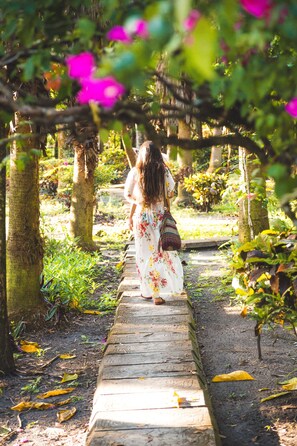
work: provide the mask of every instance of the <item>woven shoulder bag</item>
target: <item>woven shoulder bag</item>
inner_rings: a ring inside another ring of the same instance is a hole
[[[170,212],[170,203],[167,196],[164,186],[164,200],[165,210],[162,221],[160,227],[160,233],[159,248],[161,247],[163,251],[176,251],[181,249],[181,238],[179,234],[175,220]]]

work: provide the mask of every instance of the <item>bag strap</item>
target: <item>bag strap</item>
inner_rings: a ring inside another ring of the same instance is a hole
[[[163,195],[164,203],[164,207],[168,209],[169,212],[170,210],[170,202],[166,192],[167,192],[166,189],[166,180],[164,175],[164,184]]]

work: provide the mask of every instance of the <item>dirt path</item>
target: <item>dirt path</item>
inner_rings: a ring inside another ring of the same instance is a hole
[[[240,308],[230,305],[227,286],[221,283],[224,278],[223,267],[227,265],[226,257],[213,250],[203,250],[205,251],[184,253],[183,257],[187,264],[185,268],[187,289],[190,296],[192,296],[197,326],[197,335],[202,357],[204,369],[208,382],[215,416],[218,424],[223,446],[296,446],[297,442],[297,393],[293,392],[288,395],[260,404],[261,398],[282,391],[279,382],[297,375],[297,345],[296,338],[292,333],[281,329],[263,331],[262,339],[263,361],[259,361],[257,356],[256,339],[254,335],[254,320],[240,318]],[[253,376],[256,380],[228,383],[212,383],[211,379],[217,374],[228,373],[235,370],[245,370]]]

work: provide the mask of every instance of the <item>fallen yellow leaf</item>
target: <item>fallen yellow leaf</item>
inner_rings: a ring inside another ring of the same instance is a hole
[[[297,390],[297,378],[295,377],[287,381],[280,383],[283,384],[282,387],[285,390]]]
[[[71,397],[67,399],[56,403],[55,404],[56,407],[63,406],[69,404],[73,401],[73,397],[72,399]]]
[[[212,380],[212,382],[222,382],[235,381],[250,380],[254,380],[254,378],[248,373],[242,370],[237,370],[239,371],[230,372],[232,373],[226,374],[216,375]]]
[[[68,420],[74,416],[76,412],[76,408],[74,406],[73,408],[64,410],[61,410],[57,412],[57,416],[58,420],[60,423],[64,422]]]
[[[248,308],[245,306],[242,310],[240,314],[244,319],[247,315],[248,313]]]
[[[84,310],[83,313],[86,314],[98,315],[102,314],[100,311],[96,310]]]
[[[173,391],[173,396],[172,400],[175,407],[180,408],[182,403],[184,403],[186,400],[186,398],[182,397],[175,391]]]
[[[55,405],[53,404],[41,402],[28,402],[23,401],[21,402],[15,406],[11,407],[11,410],[22,411],[30,409],[35,409],[42,410],[51,409],[55,407]]]
[[[273,400],[271,399],[277,398],[290,393],[291,392],[285,391],[287,392],[282,392],[275,394],[271,395],[260,400],[261,404],[262,403],[266,401]]]
[[[71,381],[78,379],[78,374],[74,373],[76,374],[70,374],[64,373],[63,377],[62,378],[61,383]]]
[[[34,353],[40,351],[40,347],[37,342],[33,342],[22,340],[20,342],[20,346],[21,350],[27,353]]]
[[[64,360],[76,358],[76,355],[66,354],[61,354],[59,357],[59,358]]]
[[[76,387],[70,387],[72,388],[59,389],[50,391],[37,395],[37,398],[41,399],[45,399],[54,396],[66,394],[71,392],[76,389],[74,388]]]

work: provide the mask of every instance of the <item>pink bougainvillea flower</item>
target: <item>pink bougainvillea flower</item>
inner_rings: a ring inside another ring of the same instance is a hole
[[[107,34],[107,38],[110,40],[119,41],[125,43],[131,43],[132,41],[131,37],[130,36],[124,27],[120,26],[115,26],[109,30]]]
[[[134,22],[133,26],[133,30],[134,34],[144,39],[146,39],[150,36],[149,35],[148,25],[146,21],[142,19],[138,19]]]
[[[68,73],[70,77],[80,79],[86,78],[90,76],[94,70],[95,66],[95,61],[94,56],[88,52],[84,52],[77,55],[71,55],[66,58],[66,64],[68,68]]]
[[[292,116],[293,118],[297,118],[297,97],[294,97],[285,107],[286,112]]]
[[[242,8],[250,14],[260,19],[268,16],[272,6],[272,0],[240,0]]]
[[[201,13],[197,10],[193,9],[189,14],[187,18],[185,19],[184,23],[184,27],[186,31],[190,31],[194,29],[201,16]]]
[[[77,99],[81,104],[85,104],[91,101],[97,102],[105,108],[112,108],[118,100],[121,95],[125,93],[125,87],[115,79],[111,76],[99,79],[100,78],[93,78],[83,79],[81,82],[82,88],[78,94]]]

